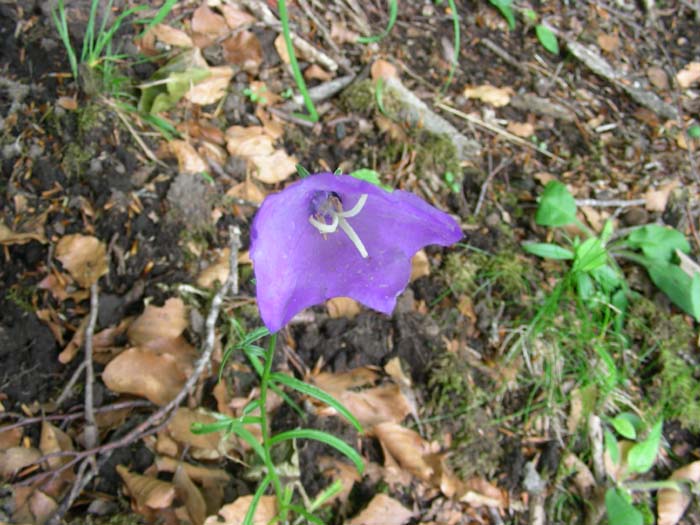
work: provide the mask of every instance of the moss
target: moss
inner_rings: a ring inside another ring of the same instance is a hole
[[[444,134],[434,134],[423,131],[419,131],[415,137],[415,147],[416,155],[415,162],[416,170],[419,176],[426,173],[432,173],[441,176],[446,172],[450,172],[455,176],[457,180],[461,180],[462,170],[460,161],[456,147],[448,135]]]
[[[353,83],[340,94],[340,101],[344,109],[352,112],[368,114],[377,108],[376,101],[376,96],[373,83],[369,78],[361,81]]]
[[[627,329],[629,334],[640,342],[643,354],[649,352],[654,359],[652,365],[658,369],[648,398],[657,400],[651,410],[663,413],[664,417],[678,420],[682,426],[693,432],[700,432],[700,364],[692,352],[695,334],[692,327],[688,325],[683,316],[667,314],[659,309],[652,301],[641,297],[636,299],[630,310]]]

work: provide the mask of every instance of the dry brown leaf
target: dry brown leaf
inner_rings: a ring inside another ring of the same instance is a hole
[[[228,26],[232,29],[236,29],[242,26],[254,23],[256,20],[253,16],[233,5],[227,4],[223,4],[219,7],[223,15]]]
[[[218,39],[223,37],[229,32],[229,28],[224,17],[218,14],[211,9],[204,2],[193,14],[190,26],[193,36],[193,40],[196,46],[202,49],[212,44]]]
[[[372,431],[380,442],[384,451],[394,459],[400,467],[404,469],[420,480],[427,481],[433,476],[434,470],[426,460],[426,456],[431,453],[429,446],[418,433],[393,422],[378,423]]]
[[[498,507],[502,508],[506,507],[506,499],[503,493],[497,488],[484,479],[475,477],[464,482],[460,492],[457,496],[460,501],[467,503],[475,507],[483,506]]]
[[[197,174],[208,171],[208,164],[200,156],[192,145],[183,140],[176,139],[169,142],[168,146],[171,152],[176,158],[178,162],[179,171],[183,173]]]
[[[399,422],[412,412],[411,404],[402,392],[399,386],[394,384],[387,384],[357,392],[349,390],[336,393],[335,397],[359,420],[362,425],[368,428],[384,422]],[[323,415],[336,415],[335,410],[330,407],[324,407],[318,412]]]
[[[511,133],[519,137],[524,138],[529,138],[535,134],[535,126],[528,122],[522,122],[524,123],[510,121],[508,124],[506,129]]]
[[[273,143],[273,137],[266,133],[265,129],[259,126],[246,127],[233,126],[226,131],[227,143],[227,149],[232,156],[238,156],[247,160],[254,169],[253,175],[260,181],[271,184],[283,181],[296,172],[297,161],[294,157],[288,156],[283,149],[275,150]]]
[[[387,363],[384,368],[385,372],[400,386],[411,387],[412,383],[410,377],[406,375],[404,371],[399,357],[392,357]]]
[[[56,501],[44,492],[40,490],[34,490],[27,501],[28,508],[34,518],[33,523],[36,525],[44,525],[59,507]]]
[[[234,186],[226,192],[226,196],[242,199],[256,204],[261,204],[265,197],[265,193],[252,181],[246,180]]]
[[[676,179],[661,185],[658,190],[648,190],[644,196],[646,203],[645,207],[649,211],[654,211],[661,212],[665,210],[670,193],[680,185],[680,181]]]
[[[129,340],[134,346],[141,346],[158,339],[174,339],[180,336],[188,326],[187,310],[183,301],[177,297],[166,300],[162,307],[151,305],[146,306],[144,312],[132,323],[127,332]]]
[[[337,44],[353,43],[353,44],[357,43],[357,39],[359,38],[359,34],[357,32],[350,30],[343,22],[338,22],[334,20],[331,23],[331,30],[330,35],[332,40]]]
[[[129,493],[136,501],[139,508],[146,508],[157,509],[170,507],[175,499],[176,493],[176,489],[173,483],[166,482],[150,476],[146,476],[131,472],[124,465],[117,465],[116,469],[126,486]]]
[[[89,315],[85,315],[83,319],[69,342],[59,355],[58,359],[62,364],[66,364],[73,360],[82,346],[84,342],[85,331],[86,331],[89,321]]]
[[[167,429],[171,437],[178,442],[192,447],[191,454],[198,459],[216,459],[222,456],[222,432],[214,432],[203,434],[194,434],[191,430],[193,423],[204,424],[210,424],[215,422],[216,420],[212,415],[202,410],[194,410],[184,407],[180,407],[175,413],[173,417],[167,425]]]
[[[316,64],[312,64],[304,70],[303,74],[306,80],[318,80],[322,82],[329,81],[334,77],[333,73],[328,72],[320,66]]]
[[[56,245],[55,254],[56,258],[60,260],[64,267],[81,287],[88,288],[102,276],[108,274],[108,263],[105,244],[94,237],[74,234],[62,237]]]
[[[568,452],[563,459],[563,463],[567,470],[574,473],[573,481],[580,495],[584,500],[588,500],[597,485],[594,476],[586,464],[575,455]]]
[[[258,180],[268,184],[274,184],[285,180],[295,173],[298,160],[294,157],[288,155],[284,150],[280,149],[269,156],[255,156],[250,158],[257,169],[253,174]]]
[[[597,36],[597,40],[599,47],[604,51],[612,53],[618,49],[620,45],[620,41],[619,36],[614,34],[603,33]]]
[[[242,70],[251,74],[256,74],[260,67],[263,61],[263,52],[261,43],[254,32],[243,30],[236,33],[222,42],[223,58],[227,64],[240,67]]]
[[[23,468],[39,460],[42,456],[42,452],[35,448],[27,448],[18,446],[14,446],[0,451],[0,477],[7,481]]]
[[[334,497],[328,500],[326,504],[329,504],[335,501],[339,501],[343,503],[347,502],[350,494],[355,483],[359,483],[362,478],[355,466],[336,458],[328,456],[320,456],[317,461],[318,467],[324,476],[331,478],[334,481],[341,481],[342,488]]]
[[[173,478],[173,482],[181,499],[185,502],[185,506],[191,520],[194,525],[202,525],[207,515],[206,508],[206,503],[201,491],[192,481],[184,468],[181,464],[177,469]]]
[[[609,216],[606,212],[602,211],[590,206],[581,206],[580,208],[588,223],[594,231],[599,232],[601,231],[603,227],[606,220]]]
[[[500,88],[487,84],[474,87],[465,87],[463,91],[463,96],[467,98],[476,98],[495,107],[501,107],[509,104],[510,99],[514,92],[511,87]]]
[[[74,450],[71,438],[64,432],[57,427],[47,421],[43,421],[41,431],[39,447],[42,453],[46,455],[58,452],[70,451]],[[51,469],[55,469],[70,461],[71,457],[53,457],[46,459]]]
[[[311,379],[314,384],[324,391],[334,395],[349,389],[370,385],[375,383],[379,376],[374,370],[366,367],[360,367],[348,371],[336,373],[321,372],[313,376]]]
[[[30,218],[25,222],[17,226],[16,229],[10,229],[0,220],[0,244],[8,245],[19,244],[25,244],[31,241],[37,241],[43,244],[47,242],[44,232],[44,225],[46,218],[46,214],[42,214],[38,216]]]
[[[135,395],[146,398],[157,405],[163,406],[173,399],[178,393],[186,381],[186,376],[176,358],[168,354],[158,354],[136,346],[125,351],[108,363],[102,374],[102,378],[106,386],[111,390],[115,392]]]
[[[365,509],[361,511],[358,515],[346,522],[347,525],[402,525],[406,523],[414,517],[414,513],[402,505],[401,503],[385,494],[380,494],[375,495]]]
[[[185,94],[185,98],[194,104],[198,104],[204,106],[220,101],[226,94],[226,90],[231,82],[231,77],[233,77],[233,69],[227,66],[221,66],[217,67],[210,67],[208,77],[192,86]],[[205,169],[200,171],[206,171],[206,167]]]
[[[57,99],[57,105],[64,109],[71,111],[74,111],[78,109],[78,105],[77,100],[75,97],[62,96]]]
[[[232,503],[225,505],[218,511],[218,515],[209,516],[205,521],[203,525],[241,525],[250,506],[253,496],[244,496],[238,498]],[[274,519],[277,513],[276,500],[275,496],[262,496],[259,502],[254,515],[253,520],[253,525],[266,525]]]
[[[421,249],[412,257],[411,262],[411,266],[410,283],[422,277],[429,276],[430,274],[430,264],[427,255],[425,251]]]
[[[380,131],[388,134],[391,139],[398,142],[404,142],[409,140],[406,132],[401,124],[379,113],[374,118],[376,124]]]
[[[648,78],[652,85],[658,88],[663,90],[668,89],[669,85],[669,81],[668,76],[663,68],[654,66],[647,69],[646,73]]]
[[[230,482],[230,476],[225,470],[221,469],[194,465],[187,463],[182,463],[177,460],[170,457],[158,456],[155,462],[158,471],[165,472],[174,472],[180,467],[184,468],[189,478],[199,483],[209,482],[214,483],[226,483]]]
[[[676,79],[678,83],[681,88],[685,89],[689,87],[700,80],[700,62],[692,62],[687,65],[680,71],[676,74]]]
[[[658,516],[657,525],[674,525],[678,522],[685,512],[691,500],[690,494],[670,489],[661,489],[658,494],[657,510]],[[695,484],[700,483],[700,461],[695,461],[673,472],[670,479],[675,481],[684,480],[688,480]]]
[[[377,80],[379,78],[386,80],[390,78],[398,78],[398,72],[396,66],[385,60],[381,59],[376,59],[372,64],[370,71],[371,77],[373,80]]]
[[[12,447],[19,446],[23,433],[22,427],[15,427],[10,429],[6,429],[2,426],[0,426],[0,451],[7,449]]]
[[[361,311],[361,305],[356,301],[348,297],[337,297],[326,301],[326,306],[329,316],[334,319],[343,317],[352,319],[358,315]]]
[[[189,48],[195,46],[189,35],[183,31],[164,24],[157,24],[149,30],[155,37],[158,40],[164,43],[164,44],[176,47],[182,47]]]
[[[206,288],[211,288],[217,281],[220,285],[225,282],[230,272],[230,265],[229,261],[230,257],[230,249],[226,248],[220,252],[215,261],[202,271],[197,278],[196,282],[199,287]]]
[[[617,464],[613,463],[612,459],[606,450],[604,454],[604,467],[607,475],[613,480],[618,481],[625,479],[627,475],[627,458],[629,451],[634,445],[635,443],[629,440],[621,440],[618,442],[619,448],[619,461]]]

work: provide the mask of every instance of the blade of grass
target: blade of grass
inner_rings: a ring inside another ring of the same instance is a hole
[[[452,81],[459,61],[460,45],[460,32],[459,17],[455,1],[453,0],[448,0],[449,6],[451,11],[453,26],[453,42],[454,54],[448,77],[443,86],[440,93],[444,94]]]
[[[313,429],[296,429],[283,432],[274,436],[269,439],[269,445],[272,446],[283,441],[295,439],[310,439],[324,443],[334,448],[340,452],[353,462],[359,473],[364,473],[364,465],[361,456],[348,444],[336,437],[325,432]]]
[[[358,43],[366,44],[378,42],[388,35],[392,29],[396,21],[398,12],[398,0],[389,0],[389,20],[387,26],[383,32],[378,35],[367,37],[360,37],[357,39]]]

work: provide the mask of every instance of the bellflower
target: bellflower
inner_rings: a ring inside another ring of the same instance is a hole
[[[409,192],[399,191],[388,192],[370,183],[350,176],[323,173],[309,176],[266,198],[252,223],[250,255],[254,265],[258,304],[263,322],[271,332],[276,332],[301,310],[334,297],[348,296],[371,308],[387,314],[392,312],[398,296],[408,284],[411,270],[411,257],[421,248],[430,244],[446,246],[462,239],[462,232],[454,219]]]

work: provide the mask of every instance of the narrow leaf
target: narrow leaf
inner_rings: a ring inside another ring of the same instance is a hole
[[[560,51],[557,39],[553,32],[547,27],[539,23],[535,28],[537,37],[540,42],[544,48],[548,51],[553,54],[558,55]]]
[[[361,457],[353,448],[343,441],[336,437],[325,432],[313,429],[295,429],[289,431],[283,432],[270,438],[269,443],[272,445],[288,440],[297,439],[312,439],[326,444],[334,448],[340,452],[353,462],[359,473],[364,473],[364,464]]]
[[[522,244],[523,249],[527,252],[540,257],[559,260],[568,260],[574,258],[574,254],[572,251],[558,245],[549,243],[539,243],[530,242]]]

